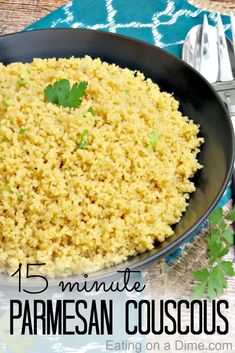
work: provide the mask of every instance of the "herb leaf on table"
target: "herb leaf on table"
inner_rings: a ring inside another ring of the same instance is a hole
[[[193,272],[193,279],[197,280],[200,283],[193,287],[192,295],[193,299],[202,299],[206,293],[210,300],[220,297],[224,293],[224,289],[227,288],[227,277],[235,276],[235,272],[231,261],[223,261],[223,257],[229,252],[229,248],[234,242],[234,230],[231,229],[227,221],[235,221],[235,208],[229,212],[227,216],[223,216],[222,208],[218,208],[209,216],[209,234],[207,239],[209,260],[208,258],[208,268]]]

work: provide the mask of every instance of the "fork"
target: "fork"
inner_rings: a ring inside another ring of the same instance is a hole
[[[203,24],[193,27],[188,33],[184,42],[182,54],[182,59],[192,66],[198,71],[209,81],[220,96],[226,105],[235,131],[235,83],[232,66],[233,66],[235,73],[235,20],[233,15],[231,12],[230,18],[232,37],[232,43],[225,35],[224,28],[220,14],[217,15],[217,23],[216,27],[209,25],[207,15],[204,15]],[[232,181],[233,191],[233,196],[235,196],[235,164],[234,166]]]
[[[217,15],[217,23],[216,28],[208,24],[208,20],[207,15],[204,15],[203,24],[194,27],[188,32],[183,45],[182,59],[192,66],[204,76],[213,86],[227,106],[230,115],[235,124],[235,81],[233,75],[231,62],[235,67],[235,20],[232,12],[230,16],[232,35],[233,40],[232,44],[225,35],[222,20],[220,14]]]

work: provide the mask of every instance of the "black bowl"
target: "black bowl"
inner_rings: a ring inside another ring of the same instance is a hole
[[[88,277],[91,279],[103,277],[128,267],[133,268],[140,267],[171,252],[189,237],[193,235],[214,208],[223,194],[231,176],[234,156],[234,140],[232,124],[223,103],[210,85],[194,70],[182,61],[162,50],[152,45],[126,37],[106,32],[80,29],[53,29],[24,32],[0,37],[0,62],[7,64],[18,61],[23,62],[29,62],[36,57],[44,58],[53,57],[80,57],[88,54],[94,58],[98,57],[110,63],[115,63],[122,67],[139,70],[159,84],[162,90],[172,93],[179,100],[181,111],[201,126],[200,133],[205,139],[205,143],[202,147],[198,160],[203,164],[204,168],[196,174],[195,179],[197,190],[190,196],[190,203],[180,222],[175,227],[175,234],[170,238],[151,251],[134,257],[119,265],[93,273]],[[72,279],[81,280],[84,276],[77,276]]]

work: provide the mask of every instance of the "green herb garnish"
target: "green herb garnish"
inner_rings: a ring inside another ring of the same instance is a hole
[[[85,93],[86,87],[87,89],[88,83],[86,82],[76,83],[71,87],[70,88],[70,83],[67,79],[63,79],[55,82],[53,85],[51,84],[46,87],[44,91],[47,101],[60,106],[72,108],[77,108],[82,103],[82,99],[81,98]]]
[[[17,200],[19,201],[23,201],[23,195],[22,194],[18,192],[19,193],[16,193]]]
[[[3,99],[2,101],[3,105],[6,105],[4,106],[9,107],[13,102],[14,101],[10,98],[6,98],[8,99]]]
[[[159,135],[156,130],[154,130],[150,133],[149,138],[149,145],[148,143],[147,148],[151,149],[152,150],[155,146],[159,137]]]
[[[64,272],[64,273],[68,273],[71,272],[71,268],[69,267],[65,267]]]
[[[193,278],[200,282],[200,283],[193,288],[193,299],[201,299],[206,292],[210,299],[214,299],[222,295],[226,287],[227,289],[227,276],[230,277],[235,276],[235,272],[233,267],[233,263],[229,261],[223,261],[223,256],[229,252],[229,245],[234,244],[234,231],[226,224],[226,220],[235,221],[235,208],[226,216],[223,216],[222,209],[218,208],[209,216],[209,228],[210,232],[207,239],[208,245],[209,263],[208,268],[193,272]]]
[[[20,128],[19,133],[20,135],[24,135],[26,132],[27,130],[28,132],[29,128]]]
[[[27,83],[25,79],[21,77],[21,79],[20,77],[17,81],[17,85],[20,87],[22,87],[26,86]]]
[[[87,129],[85,129],[82,134],[79,141],[76,142],[77,147],[80,149],[84,149],[84,150],[88,148],[88,144],[89,132]]]
[[[93,115],[94,117],[96,114],[92,106],[91,105],[87,111]]]
[[[16,197],[18,201],[23,201],[23,195],[19,192],[14,192],[9,182],[7,185],[6,183],[6,188],[7,190],[10,194],[14,194]]]
[[[7,191],[11,194],[13,194],[13,191],[10,184],[8,184],[6,185]]]

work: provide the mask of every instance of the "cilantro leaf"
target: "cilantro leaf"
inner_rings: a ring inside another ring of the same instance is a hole
[[[227,289],[227,281],[224,274],[231,276],[235,275],[231,262],[223,262],[211,268],[210,272],[207,270],[198,271],[193,273],[193,277],[201,283],[193,288],[192,295],[194,299],[200,299],[203,297],[204,293],[207,289],[208,296],[211,300],[222,295],[226,287]]]
[[[227,275],[230,277],[235,276],[235,273],[232,262],[228,261],[224,261],[220,263],[220,267],[226,274]]]
[[[80,83],[76,83],[71,87],[70,88],[70,83],[67,79],[63,79],[55,82],[53,85],[51,84],[46,87],[44,91],[45,96],[48,102],[50,102],[57,105],[65,107],[76,108],[82,103],[82,99],[81,98],[85,93],[85,91],[88,85],[88,83],[84,81]]]
[[[75,108],[79,106],[82,102],[81,96],[82,97],[85,93],[85,91],[88,85],[88,83],[86,82],[81,82],[80,84],[76,83],[73,85],[71,89],[67,98],[62,101],[62,105],[65,107],[70,107]]]
[[[217,294],[212,281],[210,281],[212,280],[208,281],[208,287],[207,291],[209,299],[213,300],[214,299],[216,298]]]
[[[216,209],[210,214],[209,219],[210,222],[212,226],[214,226],[220,223],[221,220],[223,215],[222,212],[222,208],[218,208]]]
[[[227,282],[224,274],[220,267],[220,265],[219,264],[214,267],[213,268],[210,274],[208,281],[208,296],[210,299],[214,299],[217,297],[221,296],[223,293],[225,288],[227,288]]]
[[[195,272],[193,272],[192,277],[201,283],[193,287],[192,292],[193,298],[200,299],[202,298],[205,292],[207,292],[207,296],[211,299],[215,299],[223,294],[225,288],[227,288],[227,280],[226,276],[235,276],[235,273],[232,262],[228,261],[222,261],[223,256],[229,252],[229,248],[225,244],[233,245],[234,241],[234,232],[225,221],[225,219],[235,220],[235,209],[230,212],[227,217],[223,216],[222,208],[217,208],[209,217],[210,224],[209,228],[210,232],[207,238],[209,258],[208,268]]]
[[[223,216],[219,224],[219,230],[220,232],[224,232],[226,230],[227,226],[225,222],[225,218],[224,220]]]
[[[233,209],[227,214],[226,219],[233,221],[235,221],[235,208]]]
[[[211,233],[210,237],[212,241],[218,242],[220,239],[221,235],[219,230],[217,228],[216,230],[212,230]]]
[[[234,231],[231,229],[229,228],[225,230],[222,234],[223,237],[228,244],[233,245],[234,243]]]
[[[207,282],[203,282],[198,285],[193,287],[192,298],[193,299],[200,299],[202,298],[206,288],[207,284]]]
[[[216,241],[212,240],[211,237],[208,237],[208,251],[209,249],[210,262],[212,263],[216,261],[220,258],[227,254],[229,250],[228,248],[223,245],[223,243]]]
[[[50,102],[54,104],[61,105],[60,102],[62,98],[63,100],[63,96],[67,96],[69,93],[70,85],[68,80],[59,80],[54,83],[54,85],[51,84],[46,87],[44,91],[44,93],[46,97],[48,102]]]
[[[85,129],[82,134],[79,140],[79,141],[76,142],[77,147],[80,149],[84,149],[84,150],[88,148],[88,144],[89,132],[87,129]]]
[[[202,298],[204,293],[207,286],[208,279],[210,274],[208,270],[206,269],[204,269],[199,271],[193,272],[193,278],[202,283],[193,287],[192,298],[195,299],[200,299]]]
[[[193,278],[197,280],[202,282],[207,281],[207,280],[209,276],[209,271],[206,269],[204,269],[199,271],[193,272]]]

